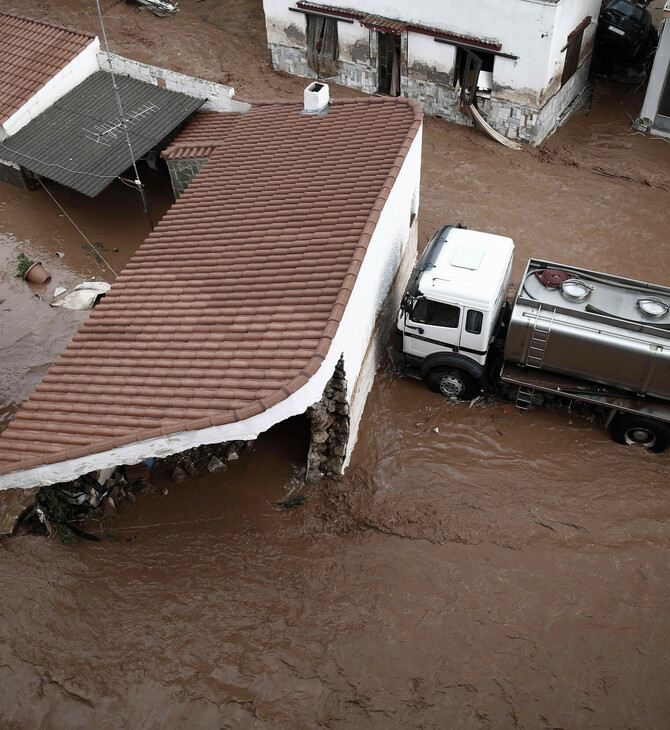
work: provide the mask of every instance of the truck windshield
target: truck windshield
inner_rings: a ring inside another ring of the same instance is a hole
[[[419,299],[414,306],[411,317],[413,321],[420,323],[452,328],[459,327],[460,309],[459,307],[426,299]]]

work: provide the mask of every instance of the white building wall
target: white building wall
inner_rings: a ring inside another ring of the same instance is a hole
[[[324,0],[323,5],[344,10],[348,8],[501,45],[500,54],[494,58],[492,99],[481,102],[485,114],[493,110],[493,118],[486,120],[499,132],[507,137],[537,144],[555,128],[584,87],[586,76],[584,69],[592,49],[600,0],[433,0],[362,0],[354,5],[348,0]],[[452,89],[456,46],[438,42],[432,36],[410,30],[402,34],[403,65],[401,71],[401,94],[420,101],[425,112],[465,124],[473,124],[460,110]],[[296,4],[287,0],[264,0],[268,40],[274,66],[286,72],[308,77],[316,76],[306,63],[306,14],[289,10]],[[337,21],[340,53],[339,75],[332,81],[370,93],[379,89],[377,46],[377,33],[352,22]],[[585,29],[580,56],[581,70],[568,85],[561,87],[567,37],[588,15],[595,20]]]
[[[0,132],[0,137],[16,134],[19,130],[47,109],[56,101],[73,89],[88,77],[99,70],[97,56],[100,46],[97,36],[87,46],[83,51],[57,74],[53,77],[2,125],[3,136]]]
[[[557,9],[555,24],[551,38],[551,43],[543,103],[552,96],[560,87],[566,54],[565,47],[568,35],[587,17],[591,16],[591,21],[588,27],[584,30],[579,61],[580,66],[592,53],[600,8],[601,0],[562,0]]]
[[[394,283],[401,292],[406,282],[396,277],[397,270],[403,265],[403,272],[409,273],[414,262],[416,238],[410,234],[410,217],[417,212],[419,197],[422,130],[420,129],[412,144],[389,196],[381,212],[348,304],[329,351],[320,368],[303,387],[283,401],[258,415],[240,422],[143,441],[85,457],[0,476],[0,490],[48,485],[72,480],[90,472],[123,464],[134,464],[151,457],[165,457],[200,445],[253,439],[276,424],[305,411],[320,400],[340,358],[344,360],[350,404],[350,435],[346,457],[347,463],[356,440],[359,422],[378,362],[369,352],[378,352],[383,344],[380,338],[371,350],[369,346],[372,334],[384,334],[379,319],[385,303],[390,302],[389,291]],[[390,313],[391,319],[395,313],[395,306]]]
[[[659,28],[659,41],[642,108],[638,119],[635,124],[636,128],[663,136],[670,136],[670,131],[653,127],[657,113],[665,83],[670,74],[670,26],[667,21],[670,16],[670,1],[666,5],[666,15]]]
[[[97,70],[101,69],[108,72],[110,68],[109,59],[111,57],[111,68],[115,74],[124,75],[154,85],[158,85],[173,91],[186,94],[193,97],[208,100],[200,109],[205,110],[224,112],[246,112],[252,106],[248,103],[233,99],[235,92],[233,87],[201,79],[142,63],[114,54],[110,54],[109,58],[106,52],[100,51],[97,56]]]

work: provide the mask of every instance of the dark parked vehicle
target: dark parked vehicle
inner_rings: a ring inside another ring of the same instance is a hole
[[[597,35],[598,52],[602,56],[609,57],[620,65],[626,65],[635,60],[643,61],[650,56],[657,44],[658,38],[656,30],[653,26],[650,13],[643,5],[629,0],[609,0],[604,3],[600,14]]]

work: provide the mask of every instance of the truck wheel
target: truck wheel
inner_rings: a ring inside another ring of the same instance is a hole
[[[670,427],[666,424],[647,417],[630,414],[618,416],[612,424],[612,439],[618,443],[627,445],[636,444],[641,444],[653,453],[659,453],[665,450],[670,444]]]
[[[441,368],[435,368],[428,373],[426,377],[426,381],[431,390],[438,392],[447,397],[453,397],[463,400],[469,400],[475,397],[479,391],[476,381],[467,373],[459,369]]]

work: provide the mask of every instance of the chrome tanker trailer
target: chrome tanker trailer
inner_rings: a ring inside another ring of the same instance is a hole
[[[670,443],[670,288],[536,259],[529,260],[512,304],[507,303],[514,247],[512,239],[445,225],[435,233],[414,270],[399,312],[394,347],[394,363],[407,374],[421,378],[433,389],[451,398],[470,399],[497,382],[513,386],[517,406],[526,410],[541,393],[549,393],[601,407],[616,442],[642,444],[653,451],[663,451]]]

